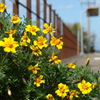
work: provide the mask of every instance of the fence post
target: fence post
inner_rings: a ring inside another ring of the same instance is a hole
[[[18,4],[19,0],[16,0],[16,2],[17,3],[13,4],[13,13],[17,15],[19,15],[19,2]]]
[[[55,28],[55,10],[53,10],[53,24]]]
[[[59,36],[59,17],[57,13],[57,39]]]
[[[49,23],[52,23],[52,15],[51,11],[52,11],[51,5],[49,5]]]
[[[63,30],[63,21],[61,19],[61,24],[60,28],[61,26],[61,30],[60,33],[61,31],[61,36],[63,36],[64,35]]]
[[[56,18],[57,26],[56,24],[57,30],[57,35],[56,35],[58,39],[59,35],[58,37],[59,33],[59,25],[58,27],[59,22],[58,18],[58,14],[56,14]]]
[[[55,34],[57,38],[58,34],[58,29],[57,24],[58,24],[57,20],[57,16],[59,15],[55,14],[55,26],[56,30]]]
[[[53,25],[55,29],[56,27],[56,13],[54,9],[53,11]],[[54,36],[56,37],[57,34],[55,32]]]
[[[61,35],[61,19],[62,18],[58,17],[59,22],[58,20],[59,23],[58,24],[59,34],[59,38]]]
[[[31,0],[27,0],[27,17],[29,21],[31,18]]]
[[[36,0],[36,13],[37,15],[36,20],[39,21],[37,24],[38,27],[40,27],[40,17],[39,19],[40,15],[40,0]]]
[[[52,23],[52,6],[51,5],[47,5],[49,6],[49,23]],[[49,33],[49,40],[50,42],[51,35]]]
[[[46,23],[46,13],[47,15],[46,10],[46,3],[47,5],[46,0],[44,0],[44,23]]]

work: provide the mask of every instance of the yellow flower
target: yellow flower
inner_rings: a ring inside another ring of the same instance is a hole
[[[6,8],[6,7],[3,2],[2,4],[1,2],[0,7],[0,12],[4,12]]]
[[[42,55],[42,52],[37,48],[39,47],[35,47],[33,44],[31,47],[30,45],[30,49],[34,52],[32,53],[37,56]]]
[[[45,80],[41,80],[43,77],[43,75],[41,75],[37,78],[33,80],[35,81],[34,84],[35,85],[38,87],[39,87],[41,83],[45,83]]]
[[[70,68],[75,69],[76,67],[76,65],[72,63],[68,63],[67,66],[68,64],[68,68]]]
[[[82,93],[83,94],[89,94],[92,90],[92,86],[91,88],[92,84],[88,82],[87,82],[84,80],[83,79],[81,83],[78,83],[78,87]]]
[[[26,25],[25,31],[28,32],[29,32],[33,35],[36,35],[36,32],[41,30],[36,26],[34,25],[30,26],[32,25]]]
[[[53,94],[49,94],[46,96],[47,100],[55,100],[53,96],[51,95]]]
[[[74,99],[72,98],[74,97],[78,97],[77,93],[78,94],[80,93],[75,90],[71,90],[73,91],[70,91],[70,97],[69,95],[70,100]]]
[[[93,90],[97,85],[97,83],[93,83],[92,86]]]
[[[63,39],[61,38],[58,39],[54,37],[51,37],[51,41],[50,42],[51,46],[55,46],[59,49],[62,49],[63,43],[60,39]]]
[[[57,32],[54,30],[57,30],[52,28],[52,24],[51,22],[49,27],[47,23],[43,23],[45,24],[43,25],[45,29],[42,31],[44,34],[50,33],[52,37],[52,33]]]
[[[47,47],[48,45],[47,43],[46,45],[47,39],[42,36],[38,36],[38,40],[36,41],[34,41],[34,45],[37,45],[41,50],[43,47]]]
[[[5,52],[9,52],[16,53],[16,52],[15,48],[19,46],[17,41],[14,41],[14,38],[11,36],[8,37],[10,38],[4,38],[4,41],[0,41],[0,46],[5,47],[4,50]]]
[[[100,77],[97,78],[100,79]]]
[[[7,33],[11,35],[15,34],[17,30],[12,30],[10,27],[10,31],[4,33]]]
[[[20,44],[22,46],[28,46],[27,42],[25,41],[21,41]]]
[[[21,41],[25,42],[30,43],[31,40],[30,39],[26,34],[26,32],[23,33],[25,34],[21,37]]]
[[[20,22],[20,18],[17,16],[12,16],[12,19],[11,17],[10,21],[15,24]]]
[[[24,32],[24,34],[21,38],[21,40],[20,45],[24,46],[28,46],[27,43],[30,43],[31,40],[30,39],[26,34],[26,32]]]
[[[37,64],[34,66],[30,65],[28,68],[28,70],[30,70],[34,73],[32,74],[37,74],[37,70],[39,70],[41,69],[36,67],[38,67],[38,64]]]
[[[60,61],[56,55],[55,57],[53,52],[51,58],[49,61],[50,62],[52,62],[52,64],[57,64],[61,62],[61,59]]]
[[[55,91],[56,94],[60,97],[65,98],[63,97],[67,96],[67,93],[65,92],[69,92],[69,89],[67,85],[62,83],[61,83],[59,84],[58,85],[58,90]]]

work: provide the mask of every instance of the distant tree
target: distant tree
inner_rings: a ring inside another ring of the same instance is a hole
[[[94,34],[92,35],[91,36],[91,42],[90,40],[91,44],[90,42],[91,46],[90,44],[91,50],[90,48],[91,52],[95,52],[94,45],[95,47],[95,41],[96,35]]]
[[[89,40],[88,38],[88,34],[83,28],[83,37],[84,51],[85,53],[92,52],[94,52],[95,51],[94,46],[95,38],[95,34],[91,35]],[[76,23],[72,24],[66,24],[66,25],[71,31],[75,36],[77,39],[77,33],[79,28],[80,29],[81,28],[79,24],[80,23]],[[90,50],[89,50],[88,46],[89,47],[90,44]],[[80,41],[79,40],[79,42],[80,42]]]
[[[85,53],[89,53],[88,52],[89,48],[88,50],[89,42],[87,31],[86,33],[84,30],[83,34],[83,38],[84,50]]]
[[[76,38],[77,36],[78,27],[79,23],[75,23],[73,24],[67,24],[67,26],[75,36]]]

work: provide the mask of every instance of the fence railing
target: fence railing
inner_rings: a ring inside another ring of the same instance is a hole
[[[41,0],[34,0],[35,2],[36,3],[35,6],[36,4],[35,8],[35,12],[33,8],[32,10],[32,2],[33,0],[27,0],[26,1],[26,5],[25,5],[18,0],[16,0],[16,4],[13,4],[13,13],[19,15],[19,11],[22,9],[19,9],[19,6],[21,6],[25,8],[26,10],[26,17],[29,19],[31,19],[33,14],[34,15],[36,16],[36,21],[40,21],[37,24],[38,28],[39,27],[42,25],[43,25],[43,23],[51,23],[53,24],[53,28],[54,26],[57,30],[55,34],[54,32],[54,36],[58,38],[60,37],[64,37],[63,38],[64,45],[63,48],[59,54],[59,57],[62,59],[67,58],[72,56],[77,55],[77,40],[76,38],[71,32],[66,25],[61,19],[58,15],[55,10],[52,9],[52,5],[47,4],[47,0],[42,0],[42,2],[41,4]],[[42,20],[42,24],[41,25],[41,21],[39,20]],[[41,7],[43,11],[41,12]],[[41,18],[41,13],[42,13],[42,17]]]

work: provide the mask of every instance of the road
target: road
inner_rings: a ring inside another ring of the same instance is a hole
[[[89,66],[92,66],[91,71],[95,72],[100,71],[100,53],[95,52],[95,53],[84,54],[82,55],[75,56],[65,59],[62,60],[63,62],[67,64],[68,63],[74,63],[79,66],[84,66],[87,58],[90,58]]]

